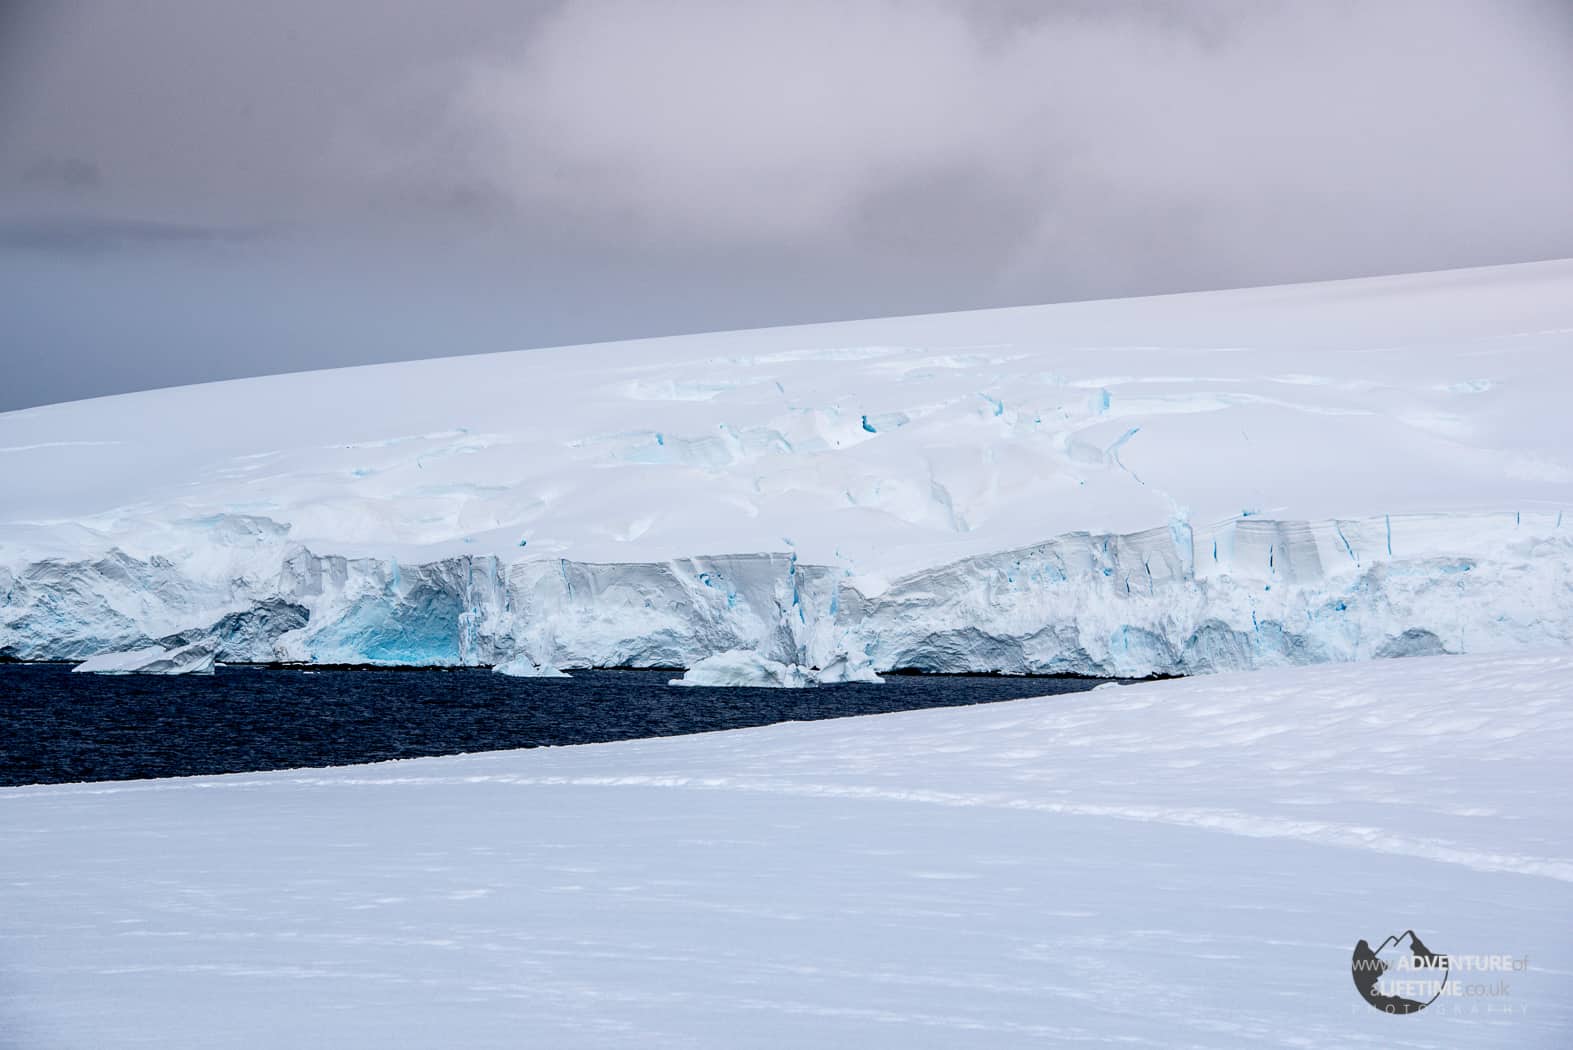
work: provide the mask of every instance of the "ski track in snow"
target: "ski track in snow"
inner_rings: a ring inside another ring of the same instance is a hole
[[[338,769],[0,790],[0,1037],[24,1046],[661,1047],[1133,1045],[1199,1047],[1477,1047],[1566,1045],[1573,1031],[1573,820],[1559,792],[1573,748],[1573,654],[1554,652],[1289,669],[1151,683],[1051,698],[642,741],[428,759]],[[1444,1001],[1413,1017],[1385,1017],[1358,999],[1347,972],[1353,944],[1409,928],[1441,952],[1530,956],[1493,1014]]]

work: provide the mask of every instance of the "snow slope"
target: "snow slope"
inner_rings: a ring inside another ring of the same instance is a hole
[[[228,659],[403,663],[668,664],[684,666],[738,647],[787,664],[822,665],[843,656],[890,666],[1131,674],[1222,669],[1446,650],[1476,651],[1573,642],[1572,549],[1562,515],[1573,508],[1573,427],[1564,404],[1573,331],[1573,260],[1414,276],[705,335],[336,370],[157,391],[0,414],[0,654],[54,659],[203,641]]]
[[[1573,748],[1573,654],[1557,652],[1289,669],[1160,682],[1043,699],[637,742],[411,761],[345,769],[0,790],[0,1044],[33,1047],[247,1047],[997,1047],[1113,1044],[1143,1047],[1565,1047],[1573,1038],[1573,816],[1559,792]],[[1443,999],[1415,1016],[1386,1017],[1358,998],[1348,969],[1354,945],[1411,930],[1445,954],[1528,957],[1502,997]]]

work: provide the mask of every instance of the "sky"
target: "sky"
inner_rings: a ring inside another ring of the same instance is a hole
[[[7,0],[0,20],[0,410],[148,388],[287,371],[687,332],[1371,275],[1573,256],[1573,5],[1563,0],[1189,0],[662,0],[274,0],[266,5],[232,0]]]

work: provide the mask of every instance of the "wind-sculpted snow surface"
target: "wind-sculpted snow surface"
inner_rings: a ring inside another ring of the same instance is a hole
[[[791,666],[1148,674],[1569,642],[1572,424],[1563,404],[1573,333],[1573,262],[1406,277],[733,333],[349,369],[150,392],[0,415],[0,654],[19,659],[78,659],[150,646],[212,645],[221,660],[357,663],[684,666],[736,648]]]
[[[1573,744],[1573,655],[1563,652],[1296,668],[1121,686],[1049,698],[621,743],[418,760],[336,769],[0,790],[0,1044],[19,1047],[376,1048],[713,1048],[848,1047],[941,1050],[1084,1046],[1453,1050],[1568,1047],[1573,1032],[1573,815],[1561,790]],[[1507,974],[1455,971],[1456,990],[1414,1017],[1383,1016],[1350,986],[1351,950],[1410,928],[1439,953],[1527,959],[1527,970]]]

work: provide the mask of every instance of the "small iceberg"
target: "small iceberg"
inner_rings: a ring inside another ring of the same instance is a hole
[[[702,660],[688,669],[680,679],[672,679],[669,684],[675,686],[781,688],[807,688],[819,685],[815,672],[795,664],[788,665],[761,656],[750,650],[730,650]]]
[[[557,678],[567,678],[571,676],[555,667],[536,663],[526,656],[520,656],[493,666],[492,672],[512,677]]]
[[[210,675],[214,673],[215,651],[199,643],[172,649],[156,645],[135,650],[97,655],[75,666],[73,672],[104,674],[156,674],[160,675],[187,674]]]
[[[817,672],[817,679],[820,684],[864,683],[881,684],[885,680],[876,673],[866,657],[854,657],[844,654],[835,657],[822,669]]]

